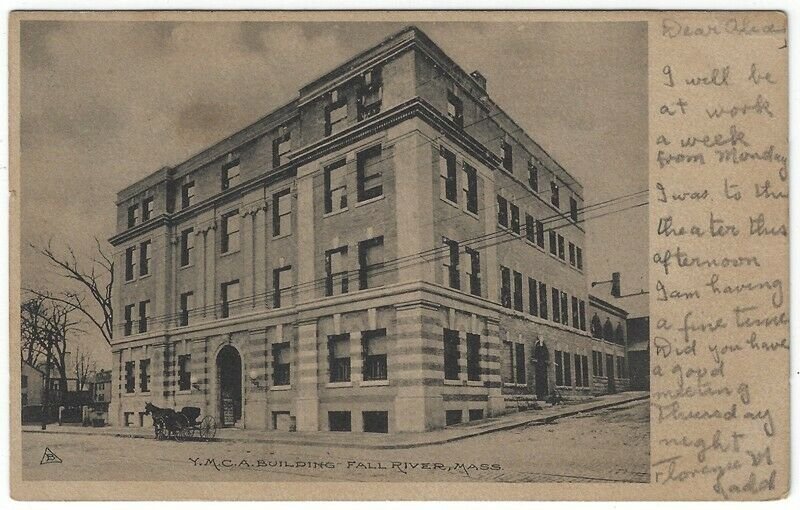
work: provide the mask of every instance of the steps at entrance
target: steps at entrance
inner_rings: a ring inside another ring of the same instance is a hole
[[[516,395],[508,394],[504,396],[506,412],[524,411],[534,408],[534,404],[537,400],[535,395],[525,394],[520,394]],[[539,406],[543,408],[544,402],[539,402]]]

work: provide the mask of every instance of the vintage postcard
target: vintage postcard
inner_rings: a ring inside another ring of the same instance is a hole
[[[763,500],[784,498],[789,490],[788,189],[788,18],[781,12],[450,12],[16,12],[11,14],[11,368],[12,496],[21,500],[104,499],[642,499]]]

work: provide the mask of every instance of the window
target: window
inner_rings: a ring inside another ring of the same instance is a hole
[[[625,339],[623,329],[621,323],[618,323],[615,329],[615,332],[614,337],[616,343],[621,345],[625,345]]]
[[[513,300],[514,302],[514,309],[518,311],[523,311],[523,278],[521,273],[515,271],[513,272],[514,290]]]
[[[388,411],[362,411],[363,430],[364,432],[377,433],[388,433]]]
[[[178,355],[178,387],[179,391],[191,390],[191,354]]]
[[[324,172],[325,200],[325,213],[330,213],[343,210],[347,208],[347,195],[345,158],[325,167]]]
[[[463,163],[464,183],[463,182],[467,211],[478,215],[478,199],[477,170],[465,162]]]
[[[558,241],[558,255],[559,259],[566,261],[565,248],[565,240],[563,236],[559,234],[557,237]]]
[[[516,362],[515,371],[515,379],[518,384],[526,384],[526,369],[525,346],[523,343],[516,343],[515,348],[516,352],[515,353]]]
[[[139,387],[141,392],[149,392],[150,373],[149,369],[150,365],[150,359],[143,359],[139,361],[139,370],[140,368],[139,377]]]
[[[138,222],[138,215],[139,207],[137,203],[136,205],[128,206],[127,219],[128,228],[135,226]]]
[[[498,224],[502,226],[507,228],[509,224],[508,219],[508,201],[503,197],[497,194],[498,216]]]
[[[286,386],[290,385],[290,344],[286,342],[284,343],[274,344],[272,348],[273,364],[273,386]]]
[[[604,340],[611,342],[614,340],[614,335],[613,326],[608,317],[603,325],[603,329],[602,334]]]
[[[291,232],[291,198],[290,189],[286,189],[273,194],[273,237],[290,234]]]
[[[583,300],[579,300],[579,317],[580,329],[584,331],[586,331],[586,322],[585,307],[585,303]]]
[[[150,262],[152,254],[151,253],[151,241],[149,240],[141,243],[140,246],[140,276],[145,276],[149,274]]]
[[[572,384],[571,358],[568,353],[564,353],[563,359],[564,363],[564,386],[571,386]]]
[[[291,266],[286,266],[284,267],[273,269],[273,304],[274,308],[279,308],[283,305],[290,304],[291,295],[290,295],[292,284],[292,277]]]
[[[501,280],[500,303],[502,307],[511,308],[511,273],[510,269],[502,266],[500,268],[501,276]]]
[[[230,317],[233,308],[237,307],[240,296],[240,291],[239,280],[233,280],[228,282],[222,283],[221,288],[222,310],[222,318]]]
[[[538,193],[539,189],[538,182],[538,167],[535,161],[532,159],[528,161],[529,180],[529,184],[532,190]]]
[[[557,255],[557,235],[555,231],[550,229],[549,234],[549,241],[550,253],[555,256]]]
[[[194,198],[194,182],[189,182],[182,185],[181,192],[181,208],[184,209],[189,207],[193,204]]]
[[[510,202],[511,222],[511,229],[515,234],[520,234],[520,211],[518,206]]]
[[[326,280],[326,296],[331,296],[337,294],[344,294],[348,292],[348,282],[347,257],[348,249],[346,245],[335,249],[328,250],[325,254]]]
[[[446,380],[459,380],[459,338],[458,331],[448,329],[444,329],[444,374]]]
[[[235,210],[223,215],[222,220],[221,245],[221,254],[229,253],[238,251],[240,247],[240,218],[238,210]]]
[[[447,276],[447,283],[449,287],[456,289],[460,289],[459,255],[459,247],[458,242],[443,237],[442,240],[445,248],[447,252],[447,256],[445,257],[443,266]]]
[[[447,117],[459,128],[463,128],[464,119],[463,116],[463,104],[460,98],[452,91],[448,91]]]
[[[143,206],[142,215],[142,222],[146,221],[152,218],[153,213],[154,209],[154,201],[153,197],[148,197],[143,201],[142,208]]]
[[[367,381],[374,380],[384,380],[388,379],[387,366],[388,342],[385,329],[366,331],[362,332],[362,341],[363,363],[362,372],[363,380]]]
[[[541,319],[547,319],[548,317],[547,292],[547,288],[545,284],[539,281],[539,311]]]
[[[540,248],[544,249],[545,243],[544,230],[543,226],[543,222],[539,220],[535,220],[536,228],[536,243]]]
[[[126,249],[125,262],[125,281],[132,281],[135,277],[135,268],[136,264],[135,257],[136,248],[137,247],[133,246]]]
[[[538,316],[538,282],[534,279],[528,277],[529,301],[529,312],[531,315]]]
[[[601,322],[597,314],[595,313],[592,318],[591,323],[591,335],[595,338],[602,339],[602,327]]]
[[[569,242],[569,262],[571,266],[575,267],[576,263],[575,256],[575,245],[571,242]]]
[[[285,127],[280,129],[284,132],[278,137],[273,140],[273,149],[272,153],[273,159],[273,168],[277,168],[288,162],[288,154],[291,148],[291,133]]]
[[[350,353],[350,334],[342,334],[340,335],[333,335],[328,337],[329,365],[329,378],[330,382],[346,382],[350,381],[350,370],[351,366]]]
[[[329,430],[333,432],[351,432],[351,413],[348,411],[328,411],[329,425]]]
[[[357,154],[357,201],[361,202],[379,197],[383,195],[381,163],[381,159],[382,151],[381,146],[377,145],[362,151]]]
[[[133,331],[133,315],[136,304],[132,304],[124,306],[124,319],[125,317],[124,326],[124,335],[127,336],[131,335]]]
[[[531,215],[526,213],[525,220],[525,233],[526,239],[532,243],[535,243],[535,234],[536,236],[535,227],[535,223],[534,219]]]
[[[575,379],[575,386],[580,387],[584,386],[583,378],[582,361],[582,357],[578,354],[574,354]]]
[[[468,247],[465,247],[465,252],[470,259],[470,264],[468,270],[468,276],[471,295],[481,296],[481,277],[480,254],[478,251]]]
[[[148,328],[149,311],[150,305],[150,301],[146,300],[139,303],[139,327],[138,332],[141,333],[147,332]]]
[[[362,81],[360,93],[358,101],[358,121],[372,117],[380,112],[382,97],[382,90],[381,69],[373,69],[366,72],[362,75]]]
[[[578,211],[577,200],[573,197],[571,195],[570,200],[570,218],[575,222],[579,221],[578,220]]]
[[[503,141],[501,148],[502,167],[509,172],[513,174],[513,157],[512,146],[507,141]]]
[[[586,356],[582,356],[582,375],[583,383],[585,387],[589,387],[590,385],[588,369],[588,357]]]
[[[185,292],[180,295],[180,309],[179,326],[187,326],[189,323],[189,317],[191,312],[194,308],[194,297],[193,292]]]
[[[446,426],[454,425],[457,424],[462,423],[463,416],[461,415],[463,414],[461,410],[445,410],[445,421]]]
[[[571,297],[572,313],[572,327],[578,329],[580,325],[579,314],[579,308],[578,301],[577,297]]]
[[[564,292],[560,292],[561,319],[561,323],[565,325],[569,325],[569,310],[568,306],[569,304],[568,295]]]
[[[480,343],[481,337],[477,334],[467,333],[466,337],[467,351],[467,378],[471,381],[477,381],[481,380],[480,359]]]
[[[579,270],[583,270],[583,265],[582,250],[581,248],[576,246],[576,265]]]
[[[222,189],[224,191],[234,187],[240,183],[240,168],[239,159],[236,158],[224,163],[221,169]]]
[[[192,264],[192,253],[194,246],[193,228],[182,230],[180,241],[180,262],[181,268]]]
[[[456,159],[455,154],[442,147],[440,149],[439,167],[440,171],[440,197],[456,204],[458,199],[457,184]]]
[[[134,372],[135,368],[135,361],[129,361],[125,363],[125,389],[126,393],[135,393],[135,376]]]
[[[341,131],[347,126],[347,102],[346,97],[337,90],[333,90],[329,95],[329,101],[325,111],[325,135],[328,136]]]
[[[559,188],[558,184],[556,182],[554,178],[551,182],[551,201],[552,205],[558,208],[560,207]]]
[[[359,242],[358,248],[359,254],[359,289],[364,289],[371,288],[379,285],[375,278],[380,272],[383,267],[384,260],[383,235],[375,238]]]
[[[553,287],[551,289],[552,298],[553,316],[553,321],[558,323],[561,319],[560,306],[560,292],[557,288]]]
[[[593,375],[595,376],[599,376],[598,357],[598,352],[593,350],[592,352],[593,370]]]

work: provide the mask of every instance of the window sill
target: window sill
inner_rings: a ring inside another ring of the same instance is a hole
[[[241,251],[240,249],[236,249],[236,250],[229,251],[222,253],[220,253],[220,257],[224,257],[235,254],[239,253]]]
[[[447,204],[457,209],[461,210],[461,207],[459,206],[457,202],[454,202],[450,200],[443,196],[440,196],[440,200],[441,200]]]
[[[519,388],[526,388],[527,386],[528,385],[524,383],[508,382],[509,383],[504,383],[504,386]]]
[[[148,274],[138,276],[138,279],[141,280],[148,278],[152,276],[152,273],[146,273]]]
[[[273,386],[269,387],[270,391],[287,391],[292,389],[291,385],[276,385],[278,386]]]
[[[180,270],[192,268],[195,265],[192,263],[190,263],[179,267]]]
[[[382,194],[380,196],[374,197],[360,202],[356,201],[355,207],[360,207],[374,203],[384,199],[386,195]]]
[[[444,379],[444,385],[449,386],[463,386],[463,382],[459,379],[459,380],[448,379]]]
[[[324,213],[322,217],[324,219],[338,215],[348,211],[348,207],[346,207],[335,211],[327,212],[329,213]]]
[[[176,394],[179,395],[187,395],[192,393],[192,390],[190,389],[188,390],[180,390],[176,391]]]
[[[125,284],[128,284],[136,281],[136,279],[135,277],[131,279],[126,279],[125,282]]]
[[[465,214],[475,219],[476,220],[480,220],[480,218],[477,212],[473,212],[468,210],[469,209],[464,209]]]
[[[137,395],[142,396],[149,396],[151,395],[151,391],[149,390],[147,391],[145,391],[136,393]]]
[[[286,238],[292,235],[292,232],[287,232],[289,233],[280,234],[276,236],[273,235],[271,239],[274,241],[275,240]]]
[[[340,388],[353,387],[353,382],[351,381],[343,381],[339,382],[329,382],[325,384],[326,389],[327,388]]]
[[[484,386],[484,382],[480,380],[467,380],[466,383],[467,386],[478,387],[482,387]]]
[[[359,385],[359,386],[364,387],[387,386],[389,386],[389,380],[387,379],[383,379],[379,380],[372,380],[362,381]]]

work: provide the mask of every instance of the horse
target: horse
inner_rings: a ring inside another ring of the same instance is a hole
[[[176,428],[176,417],[177,413],[171,408],[160,408],[149,402],[145,402],[145,415],[151,415],[153,420],[155,437],[158,439],[168,436],[169,432]]]

